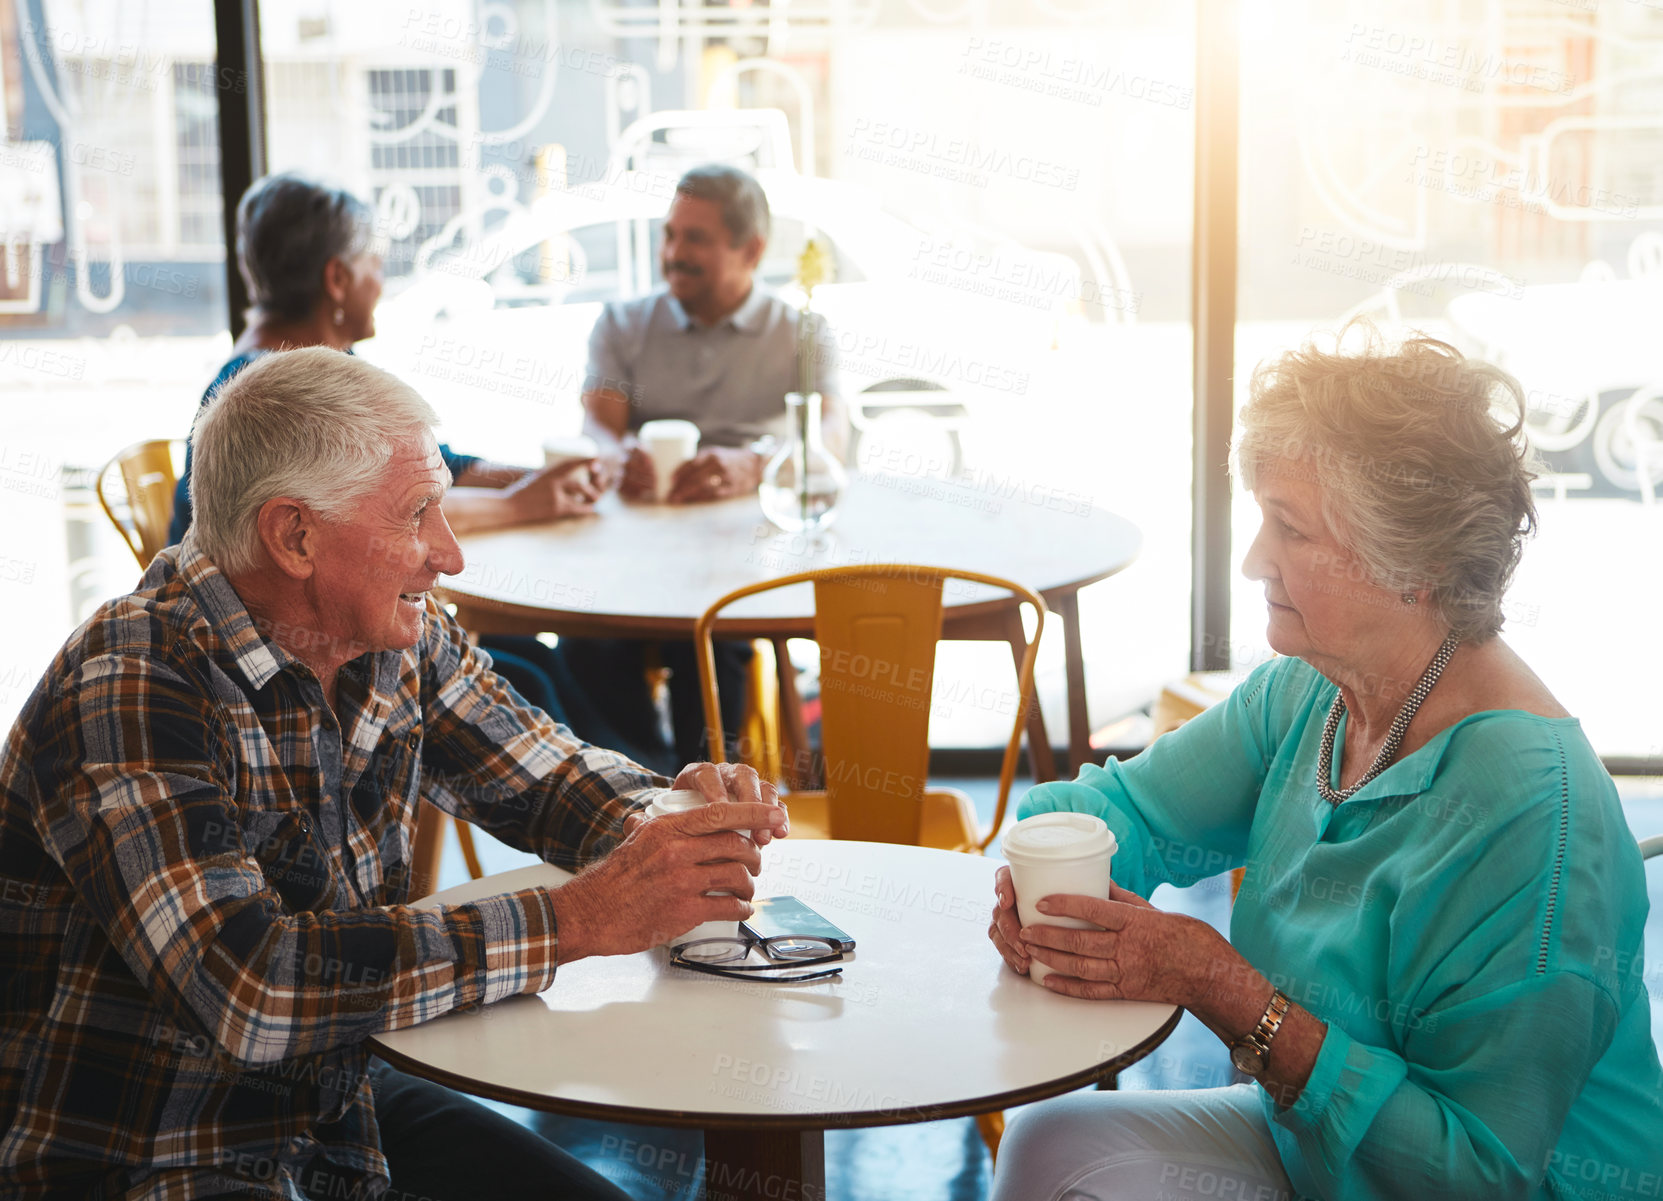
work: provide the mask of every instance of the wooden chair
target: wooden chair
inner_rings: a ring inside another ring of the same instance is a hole
[[[967,571],[903,565],[861,565],[798,573],[738,589],[712,603],[696,624],[695,639],[709,740],[714,760],[721,763],[724,743],[714,673],[712,629],[722,610],[748,596],[808,582],[815,591],[815,638],[821,651],[821,734],[825,789],[793,791],[783,798],[791,815],[793,835],[909,844],[980,853],[992,840],[1002,822],[1017,765],[1046,607],[1038,593],[1012,581]],[[942,629],[942,585],[951,578],[1001,589],[1033,607],[1038,619],[1021,661],[1011,734],[1004,751],[993,826],[981,832],[969,797],[954,789],[927,789],[928,731],[936,647]]]
[[[167,543],[167,532],[173,516],[174,496],[178,478],[174,466],[174,449],[183,445],[181,440],[156,439],[133,444],[119,453],[99,470],[95,489],[101,506],[144,570]],[[123,483],[123,494],[116,494],[112,484],[118,472]]]
[[[904,843],[981,854],[1002,825],[1020,750],[1046,608],[1040,594],[1014,582],[977,573],[900,565],[863,565],[800,573],[736,590],[713,603],[696,623],[695,640],[710,747],[717,763],[722,761],[724,742],[714,672],[712,628],[721,610],[747,596],[807,582],[815,591],[815,639],[821,650],[821,734],[825,789],[792,791],[783,798],[790,814],[793,836]],[[929,721],[936,649],[942,626],[942,590],[948,578],[1001,588],[1034,608],[1037,623],[1021,658],[1011,734],[1006,746],[992,825],[980,832],[972,801],[957,789],[927,789]],[[1002,1111],[977,1115],[977,1127],[995,1159],[1006,1123]]]

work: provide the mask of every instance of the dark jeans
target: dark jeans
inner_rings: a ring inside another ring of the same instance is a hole
[[[656,642],[628,639],[560,639],[559,648],[588,705],[627,742],[648,756],[637,761],[673,777],[683,766],[710,759],[694,647],[691,642]],[[735,761],[748,690],[747,672],[753,652],[749,640],[717,640],[714,644],[715,671],[728,760]],[[661,664],[670,670],[669,692],[674,742],[666,744],[645,678],[646,648],[657,645]]]
[[[481,637],[480,644],[492,657],[494,669],[511,684],[525,700],[543,710],[586,742],[625,754],[638,763],[660,771],[662,767],[645,756],[662,756],[663,739],[656,735],[645,744],[626,735],[611,723],[590,699],[589,692],[575,676],[564,652],[568,641],[563,639],[557,648],[550,648],[532,636],[491,635]]]
[[[557,722],[571,727],[572,723],[560,696],[549,662],[554,652],[534,638],[513,636],[483,636],[479,645],[490,654],[494,670],[508,681],[524,699],[545,712]]]
[[[470,1098],[432,1082],[399,1072],[377,1059],[370,1063],[382,1149],[390,1166],[391,1186],[379,1201],[626,1201],[628,1195],[549,1141]],[[300,1183],[310,1198],[320,1201],[354,1197],[351,1177],[338,1176],[328,1162],[317,1158],[303,1171]]]

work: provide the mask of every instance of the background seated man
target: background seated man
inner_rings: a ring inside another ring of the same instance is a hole
[[[720,800],[703,811],[646,821],[636,811],[669,782],[615,753],[578,741],[507,686],[429,594],[440,575],[461,571],[463,560],[440,505],[450,480],[432,433],[433,410],[395,377],[328,348],[267,355],[240,372],[194,426],[196,522],[184,541],[157,556],[136,592],[107,603],[68,641],[22,711],[0,761],[0,933],[0,1194],[9,1197],[377,1196],[389,1178],[401,1195],[463,1198],[623,1196],[549,1143],[475,1102],[369,1059],[368,1036],[555,983],[558,965],[586,956],[641,951],[707,920],[745,917],[759,855],[732,827],[753,828],[762,844],[787,827],[773,790],[744,768],[691,765],[676,781]],[[437,909],[410,909],[409,858],[419,796],[579,875],[571,883]]]
[[[699,450],[668,482],[671,504],[741,496],[757,490],[768,455],[758,439],[785,434],[785,393],[798,390],[798,312],[755,278],[771,230],[767,196],[753,177],[733,167],[712,164],[692,169],[680,180],[663,227],[661,266],[665,284],[643,298],[607,303],[591,335],[585,396],[586,432],[596,439],[626,497],[651,498],[657,484],[651,462],[634,435],[645,421],[677,417],[698,425],[701,435]],[[644,677],[644,641],[561,639],[561,652],[597,710],[635,748],[657,743],[656,757],[667,763],[703,755],[704,722],[691,643],[658,643],[662,665],[669,667],[673,746],[665,746]],[[743,713],[748,643],[717,643],[717,674],[726,731],[737,732]],[[826,444],[836,454],[846,443],[846,419],[836,400],[835,348],[822,327],[815,341],[815,380],[824,402]]]

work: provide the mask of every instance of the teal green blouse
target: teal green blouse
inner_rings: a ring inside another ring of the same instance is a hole
[[[1651,1034],[1641,948],[1647,901],[1641,859],[1608,776],[1575,721],[1497,709],[1468,716],[1389,768],[1337,808],[1322,800],[1314,784],[1322,725],[1336,687],[1299,659],[1282,658],[1257,669],[1231,696],[1128,762],[1083,768],[1078,780],[1036,786],[1019,805],[1020,816],[1065,809],[1100,815],[1120,841],[1112,873],[1119,884],[1145,896],[1161,881],[1182,886],[1241,865],[1247,872],[1232,913],[1231,942],[1257,969],[1329,1027],[1301,1099],[1285,1110],[1260,1093],[1284,1166],[1297,1190],[1321,1198],[1663,1198],[1663,1072]]]

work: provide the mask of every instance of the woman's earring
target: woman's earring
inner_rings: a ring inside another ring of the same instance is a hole
[[[345,313],[343,307],[337,306],[333,315],[333,322],[335,326],[340,326],[344,324]]]
[[[1402,604],[1412,606],[1418,603],[1418,598],[1413,592],[1406,592],[1401,595]]]

